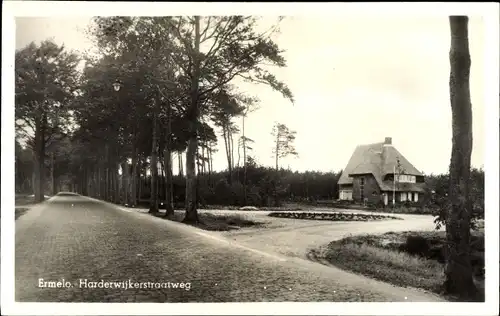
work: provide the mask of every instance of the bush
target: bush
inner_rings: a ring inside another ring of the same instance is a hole
[[[343,213],[335,212],[322,213],[312,212],[288,212],[272,212],[267,215],[271,217],[288,218],[298,219],[317,220],[342,221],[363,221],[378,220],[397,219],[401,219],[396,217],[389,216],[366,214]]]
[[[407,237],[406,242],[403,246],[404,250],[409,254],[412,255],[427,256],[430,248],[426,238],[422,236],[416,235],[411,235]]]
[[[259,188],[255,186],[251,186],[253,187],[247,188],[247,205],[258,206],[262,205],[262,198],[259,192]]]
[[[217,183],[214,190],[215,197],[214,195],[213,199],[215,202],[214,204],[222,205],[226,205],[231,204],[232,200],[232,194],[231,189],[229,185],[225,179],[222,179],[217,182]]]
[[[426,177],[427,189],[425,203],[426,206],[437,210],[436,214],[437,218],[435,219],[436,227],[439,228],[446,223],[446,218],[450,205],[448,196],[449,184],[448,186],[449,174],[435,176],[431,175]],[[478,219],[484,219],[484,171],[481,169],[471,168],[471,186],[470,191],[472,206],[472,212],[471,229],[477,229],[476,225]]]
[[[245,204],[244,197],[245,193],[244,192],[244,186],[239,182],[233,182],[231,186],[230,185],[231,195],[232,202],[231,200],[231,205],[243,206]]]

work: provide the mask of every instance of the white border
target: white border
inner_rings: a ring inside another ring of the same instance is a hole
[[[168,314],[179,315],[206,315],[210,314],[227,315],[256,315],[260,314],[317,315],[337,314],[354,315],[427,315],[495,315],[498,308],[498,262],[499,236],[498,232],[499,218],[498,210],[499,194],[499,151],[499,102],[499,46],[499,7],[497,3],[313,3],[198,3],[145,3],[121,2],[4,1],[3,5],[2,20],[2,166],[2,200],[1,243],[2,251],[1,280],[1,307],[4,314],[15,315],[69,315],[115,315],[119,314],[154,315]],[[66,16],[123,15],[158,15],[162,13],[166,15],[228,15],[233,14],[260,15],[346,15],[350,14],[379,15],[437,15],[445,17],[452,14],[482,15],[487,26],[485,68],[486,66],[485,91],[486,115],[485,122],[487,146],[485,162],[486,178],[486,243],[487,247],[486,303],[272,303],[247,303],[169,304],[135,303],[124,304],[86,303],[14,303],[14,224],[14,213],[10,211],[14,208],[14,172],[13,168],[14,138],[14,85],[13,70],[15,41],[13,16]]]

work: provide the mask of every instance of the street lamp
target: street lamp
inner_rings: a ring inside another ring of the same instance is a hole
[[[117,82],[116,80],[114,84],[113,82],[113,87],[115,91],[119,91],[121,87],[121,83],[117,80]]]

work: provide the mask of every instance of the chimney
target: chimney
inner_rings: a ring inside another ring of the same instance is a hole
[[[384,145],[392,145],[392,138],[390,137],[385,137]]]

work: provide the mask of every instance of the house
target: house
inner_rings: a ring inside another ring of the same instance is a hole
[[[347,165],[343,171],[338,181],[339,189],[339,196],[340,200],[352,200],[359,203],[384,203],[384,205],[392,204],[394,199],[395,203],[408,201],[413,202],[418,202],[422,197],[424,190],[424,175],[419,171],[393,146],[391,137],[386,137],[384,142],[357,146]]]

